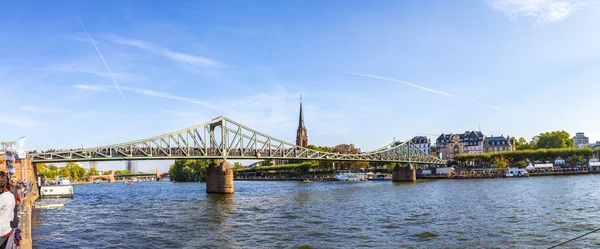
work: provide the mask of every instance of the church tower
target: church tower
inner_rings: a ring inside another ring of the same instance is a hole
[[[303,147],[307,147],[308,146],[308,142],[307,133],[304,123],[304,119],[302,105],[302,96],[300,96],[300,108],[299,121],[299,125],[297,131],[296,145],[299,146]]]

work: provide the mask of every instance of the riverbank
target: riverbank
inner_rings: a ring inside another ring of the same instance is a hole
[[[568,171],[564,172],[539,172],[529,173],[529,176],[545,176],[564,175],[583,175],[596,174],[600,174],[600,171]]]
[[[306,180],[315,181],[335,181],[335,178],[234,178],[234,181],[302,181]]]
[[[28,249],[32,248],[32,241],[31,218],[33,206],[33,203],[39,198],[37,188],[35,191],[31,191],[29,195],[22,200],[23,204],[22,208],[19,213],[21,215],[21,219],[20,226],[22,239],[20,243],[20,247],[18,248],[24,249]]]
[[[426,180],[459,179],[481,179],[504,178],[516,178],[514,177],[508,177],[503,174],[497,174],[493,175],[483,175],[455,176],[439,175],[417,176],[417,180]],[[302,181],[306,179],[313,181],[335,181],[335,178],[329,177],[317,178],[305,177],[297,178],[299,177],[291,178],[268,178],[262,177],[260,178],[234,178],[235,181]],[[581,175],[600,174],[600,171],[565,171],[561,172],[536,172],[527,174],[529,177],[546,176],[558,176],[577,175]]]
[[[562,172],[536,172],[530,173],[526,176],[522,176],[508,177],[502,174],[492,175],[482,175],[460,176],[434,175],[422,176],[417,176],[417,179],[426,179],[430,180],[435,179],[480,179],[503,178],[514,178],[525,177],[548,176],[556,176],[577,175],[581,175],[600,174],[600,171],[564,171]]]

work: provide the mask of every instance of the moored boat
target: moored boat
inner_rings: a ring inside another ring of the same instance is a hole
[[[373,181],[379,181],[390,180],[392,179],[390,175],[391,174],[380,173],[376,173],[378,174],[373,174],[368,177],[368,180]]]
[[[59,184],[57,185],[43,186],[39,189],[41,190],[41,194],[40,194],[42,198],[73,198],[73,187],[68,179],[60,179]]]
[[[352,172],[348,170],[341,170],[336,173],[335,179],[339,181],[363,181],[367,180],[365,174],[361,173]]]

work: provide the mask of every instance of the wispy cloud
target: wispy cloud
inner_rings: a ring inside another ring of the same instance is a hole
[[[46,68],[18,68],[16,69],[33,70],[51,70],[69,73],[82,73],[89,74],[100,77],[110,79],[116,78],[120,80],[131,81],[143,79],[144,77],[139,76],[131,74],[123,73],[112,73],[101,72],[93,67],[85,64],[90,64],[86,61],[77,62],[68,64],[55,64],[50,67]]]
[[[77,16],[77,18],[83,29],[85,33],[93,45],[98,54],[109,72],[112,78],[116,88],[119,92],[122,98],[127,105],[127,101],[117,82],[116,78],[113,73],[105,59],[95,42],[90,35],[87,30],[83,22],[79,16]]]
[[[8,115],[3,115],[3,118],[0,119],[0,124],[9,125],[14,126],[20,128],[27,128],[39,126],[43,124],[43,123],[36,120],[31,119],[18,116]]]
[[[421,86],[405,81],[395,79],[391,78],[377,76],[373,75],[358,73],[351,72],[347,72],[345,73],[361,76],[373,78],[383,80],[390,81],[407,85],[427,91],[451,97],[456,97],[452,95],[442,91],[435,90]]]
[[[173,95],[169,93],[157,91],[150,89],[139,88],[127,87],[121,87],[122,90],[129,91],[135,93],[153,97],[171,99],[185,102],[220,110],[222,107],[218,105],[212,104],[208,102],[203,101],[191,98]],[[99,91],[106,91],[111,88],[114,88],[114,86],[94,85],[77,84],[72,86],[81,90]]]
[[[156,91],[155,90],[138,88],[124,87],[122,89],[144,95],[155,97],[177,100],[194,104],[200,105],[211,108],[216,109],[223,109],[220,106],[206,102],[190,98],[178,96],[173,95],[168,93]]]
[[[72,86],[79,89],[89,90],[98,91],[107,91],[107,88],[103,86],[93,85],[76,84]]]
[[[187,118],[194,117],[203,117],[203,115],[199,112],[195,111],[191,111],[173,110],[165,110],[164,113],[170,114],[179,117]],[[209,118],[205,119],[208,120],[208,119]]]
[[[64,113],[65,111],[61,109],[52,108],[39,106],[28,105],[26,106],[20,106],[19,109],[23,111],[35,114],[53,114]]]
[[[386,77],[384,77],[373,75],[358,73],[350,72],[346,72],[346,73],[359,76],[373,78],[388,81],[399,83],[407,85],[426,91],[438,94],[443,95],[454,98],[458,98],[457,96],[441,91],[436,90],[428,88],[412,83],[405,81],[400,80]],[[491,108],[499,110],[503,110],[501,108],[488,104],[476,101],[469,101],[473,103],[474,103]]]
[[[156,44],[144,41],[124,38],[113,34],[111,34],[104,36],[108,39],[119,44],[131,46],[157,54],[161,55],[167,58],[177,62],[181,62],[201,68],[209,68],[218,69],[227,67],[225,64],[209,58],[174,51]]]
[[[491,0],[490,2],[492,9],[503,12],[508,18],[514,21],[522,17],[527,19],[531,22],[533,26],[541,26],[545,24],[562,21],[567,18],[578,9],[586,5],[586,1],[572,0]]]

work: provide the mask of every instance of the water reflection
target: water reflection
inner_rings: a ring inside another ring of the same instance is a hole
[[[206,194],[207,207],[207,211],[213,211],[212,215],[216,215],[220,216],[225,217],[229,214],[235,212],[237,208],[234,194],[214,194]]]

